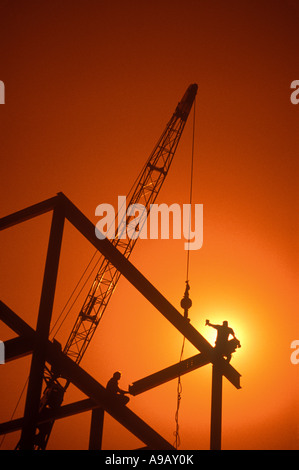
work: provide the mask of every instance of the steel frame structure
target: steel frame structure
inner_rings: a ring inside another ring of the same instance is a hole
[[[174,450],[174,447],[127,407],[119,404],[116,399],[109,394],[104,387],[63,352],[56,341],[49,341],[49,332],[55,293],[64,226],[66,218],[166,319],[197,348],[200,354],[172,366],[133,383],[129,390],[132,395],[136,395],[205,365],[212,364],[212,380],[210,450],[221,449],[222,383],[223,376],[227,378],[235,388],[240,389],[240,375],[190,323],[167,300],[108,239],[98,239],[95,234],[95,227],[73,203],[61,192],[56,196],[0,219],[0,231],[48,212],[53,212],[36,329],[34,330],[6,305],[0,301],[0,319],[19,336],[5,342],[5,356],[6,362],[28,355],[32,355],[24,413],[23,418],[0,424],[0,435],[22,429],[19,449],[34,449],[36,445],[36,430],[58,419],[85,411],[92,410],[89,445],[89,449],[101,449],[104,414],[105,410],[144,443],[147,448],[157,450]],[[47,362],[54,368],[58,376],[66,379],[87,395],[87,399],[68,405],[51,407],[40,411],[40,401],[42,392],[44,369]]]
[[[112,236],[111,242],[128,260],[132,252],[145,222],[166,178],[196,96],[198,88],[198,84],[191,84],[176,107],[162,134],[130,191],[131,196],[127,206],[125,201],[120,207],[117,215],[118,227],[116,236]],[[120,271],[107,258],[102,256],[100,260],[99,267],[82,306],[77,315],[75,322],[64,347],[62,351],[79,365],[106,310],[121,275]],[[46,367],[44,371],[44,379],[47,385],[44,390],[40,405],[40,412],[45,407],[49,406],[49,401],[62,401],[69,385],[68,381],[64,384],[53,374],[51,369]],[[51,433],[51,425],[47,424],[39,435],[39,446],[45,449]],[[143,209],[137,227],[135,218],[132,214],[136,207]]]

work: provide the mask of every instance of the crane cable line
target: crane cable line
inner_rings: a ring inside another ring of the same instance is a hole
[[[194,101],[193,116],[193,125],[192,142],[191,159],[190,182],[190,186],[189,205],[190,209],[189,220],[189,233],[188,240],[190,240],[191,228],[191,208],[193,192],[193,184],[194,162],[194,155],[195,133],[196,97]],[[175,439],[174,446],[177,450],[180,445],[179,424],[179,410],[181,401],[182,389],[181,377],[179,375],[177,386],[177,405],[175,415],[175,422],[176,428],[174,432]],[[189,247],[187,251],[186,272],[186,293],[190,289],[189,284],[190,253]],[[179,363],[182,361],[183,357],[185,342],[185,336],[183,339],[181,351],[180,356]]]
[[[194,101],[193,118],[193,124],[192,141],[191,160],[190,181],[190,188],[189,205],[190,209],[189,220],[189,234],[188,238],[190,241],[191,227],[191,207],[193,195],[193,184],[194,162],[194,155],[195,133],[195,127],[196,97]],[[186,282],[190,281],[189,280],[189,273],[190,255],[190,251],[188,248],[187,253],[187,261],[186,278]]]

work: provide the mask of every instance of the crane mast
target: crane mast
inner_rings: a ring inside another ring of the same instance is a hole
[[[134,204],[141,204],[145,207],[147,216],[151,206],[155,201],[167,175],[195,98],[198,88],[197,84],[192,84],[187,89],[183,97],[177,106],[165,129],[144,166],[139,177],[131,191],[131,196],[127,206],[128,207]],[[104,256],[98,270],[69,336],[63,351],[69,357],[76,363],[80,362],[89,344],[104,313],[120,277],[120,272]],[[44,375],[46,386],[40,404],[40,410],[46,407],[54,408],[61,405],[68,383],[63,387],[54,371],[46,367]],[[111,242],[128,260],[139,236],[134,237],[128,236],[133,217],[125,212],[125,216],[118,224],[119,228],[115,238]],[[54,422],[41,426],[39,430],[36,448],[45,448]]]

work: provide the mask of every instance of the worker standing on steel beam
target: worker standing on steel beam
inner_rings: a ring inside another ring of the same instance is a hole
[[[120,402],[120,403],[125,405],[129,402],[130,398],[123,395],[128,394],[130,392],[122,390],[119,386],[118,383],[121,377],[121,373],[118,371],[114,373],[112,377],[108,382],[106,386],[106,390],[117,397]]]
[[[217,337],[215,343],[215,348],[219,353],[227,358],[228,362],[231,360],[231,356],[233,352],[235,352],[237,348],[241,347],[240,341],[236,337],[233,329],[229,327],[227,321],[223,321],[222,325],[213,324],[207,319],[205,324],[214,328],[217,330]],[[230,336],[234,337],[229,340]]]

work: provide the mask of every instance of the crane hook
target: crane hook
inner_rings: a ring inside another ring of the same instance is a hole
[[[189,296],[189,294],[190,286],[188,281],[186,281],[186,286],[184,294],[184,296],[182,299],[180,304],[184,311],[184,318],[190,321],[190,320],[188,317],[188,311],[191,306],[192,306],[192,302]]]

